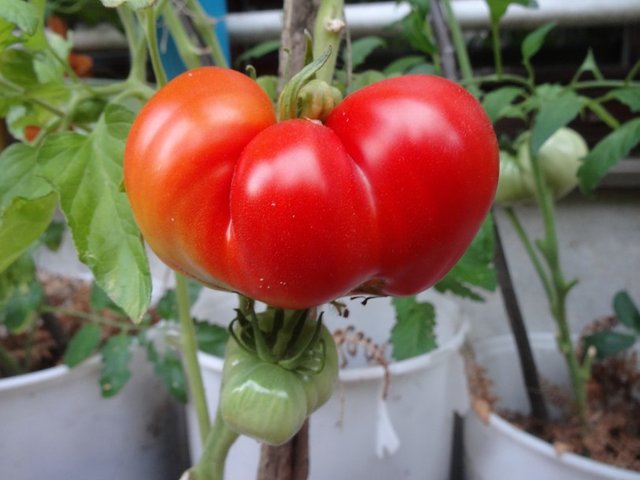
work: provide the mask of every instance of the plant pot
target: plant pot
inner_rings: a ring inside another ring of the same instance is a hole
[[[552,445],[519,429],[496,414],[491,412],[486,425],[474,410],[469,410],[465,418],[464,437],[464,459],[469,480],[510,480],[516,477],[520,480],[558,479],[571,480],[640,480],[640,473],[607,465],[572,453],[557,453]],[[489,338],[474,345],[477,363],[487,369],[488,377],[493,381],[494,393],[499,397],[500,407],[520,412],[528,410],[528,402],[512,335]],[[538,333],[529,335],[538,369],[543,377],[557,385],[569,385],[569,376],[563,357],[558,353],[554,334]]]
[[[141,350],[135,352],[131,365],[132,377],[122,391],[112,398],[101,398],[99,383],[101,363],[97,355],[72,369],[59,366],[36,372],[0,380],[0,478],[13,480],[52,479],[77,480],[138,480],[142,479],[175,480],[185,468],[186,455],[181,452],[181,410],[155,375]]]
[[[341,370],[338,385],[332,399],[310,417],[310,480],[324,480],[330,478],[366,478],[371,480],[408,479],[446,479],[448,475],[452,440],[454,411],[467,409],[468,401],[460,349],[467,331],[467,325],[461,320],[455,304],[441,297],[436,306],[438,314],[438,349],[425,355],[391,364],[388,398],[383,402],[384,371],[383,367],[367,365],[362,356],[349,359],[347,367]],[[349,301],[349,319],[338,317],[331,307],[325,310],[324,320],[331,331],[351,325],[366,332],[376,343],[382,343],[387,339],[394,320],[394,313],[389,299],[374,299],[365,308],[357,301]],[[260,446],[258,442],[242,436],[231,449],[226,468],[226,479],[255,478],[258,466]],[[201,353],[200,358],[210,411],[216,412],[223,360]],[[218,295],[219,300],[210,302],[202,311],[215,311],[215,318],[228,321],[233,315],[235,300]],[[201,451],[194,411],[189,406],[187,418],[190,450],[194,461]]]

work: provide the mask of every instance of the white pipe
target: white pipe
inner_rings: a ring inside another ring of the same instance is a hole
[[[559,25],[570,26],[603,25],[616,25],[640,23],[640,0],[538,0],[539,9],[531,9],[518,5],[511,5],[502,21],[503,27],[516,29],[535,27],[549,21],[556,21]],[[379,3],[347,5],[345,9],[348,24],[352,35],[359,36],[374,34],[383,34],[387,27],[407,14],[409,10],[408,4],[392,2],[379,2]],[[238,13],[229,13],[226,19],[231,40],[240,43],[250,43],[279,37],[282,27],[282,13],[278,10]],[[463,29],[486,29],[489,25],[489,15],[485,0],[458,0],[452,2],[453,10]]]

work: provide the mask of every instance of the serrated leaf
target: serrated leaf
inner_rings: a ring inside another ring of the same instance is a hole
[[[629,295],[626,291],[621,291],[614,296],[613,305],[616,316],[619,322],[636,332],[636,334],[640,334],[640,312]]]
[[[609,93],[611,96],[627,106],[633,112],[640,112],[640,87],[626,87],[613,90]]]
[[[602,139],[588,154],[583,160],[583,162],[578,171],[578,176],[580,183],[580,187],[583,192],[590,192],[596,187],[600,180],[609,170],[612,167],[627,156],[634,147],[640,143],[640,118],[636,118],[625,123]]]
[[[22,0],[0,0],[0,17],[13,24],[26,33],[31,35],[35,33],[37,29],[39,20],[37,9],[31,4]]]
[[[584,343],[586,348],[593,346],[596,350],[596,357],[600,360],[604,360],[624,351],[632,346],[636,340],[635,336],[621,333],[609,330],[594,333],[584,338]]]
[[[222,326],[200,321],[195,321],[194,325],[196,332],[196,337],[199,350],[212,355],[222,358],[224,357],[225,348],[229,335],[227,328],[222,327]]]
[[[345,54],[346,56],[349,52],[351,56],[351,65],[353,70],[355,70],[364,63],[371,53],[377,49],[386,46],[386,42],[382,38],[374,36],[368,36],[356,40],[352,43],[350,52],[345,49]],[[346,58],[344,60],[346,64]]]
[[[12,204],[0,215],[0,272],[4,270],[32,245],[46,230],[54,214],[57,203],[57,194],[53,192],[48,195],[37,199],[28,200],[21,198],[16,198]]]
[[[528,65],[531,58],[540,50],[549,31],[555,27],[555,22],[550,22],[545,24],[528,34],[523,41],[521,47],[521,51],[523,59],[523,64]]]
[[[131,346],[133,338],[124,334],[120,334],[109,339],[102,350],[102,366],[100,382],[102,394],[103,397],[111,397],[117,394],[124,386],[132,375],[129,369],[129,364],[132,357]]]
[[[518,87],[509,86],[500,88],[485,95],[482,101],[483,106],[492,123],[494,123],[511,111],[513,101],[523,93],[522,89]]]
[[[147,356],[149,360],[154,366],[154,371],[163,382],[169,391],[175,398],[184,403],[187,401],[187,384],[184,372],[180,358],[174,352],[169,352],[162,356],[158,354],[152,342],[147,345]]]
[[[553,86],[549,88],[539,88],[538,92],[541,94],[538,113],[535,118],[532,130],[531,139],[531,148],[533,155],[536,155],[540,148],[550,136],[560,128],[565,126],[576,117],[582,107],[582,103],[580,99],[573,91],[559,87]]]
[[[410,45],[414,48],[428,55],[433,55],[437,52],[437,48],[432,38],[427,34],[427,30],[425,28],[426,14],[425,9],[419,8],[413,8],[411,12],[401,20],[402,27],[402,31]]]
[[[120,190],[123,176],[122,161],[126,137],[133,119],[133,113],[119,105],[109,105],[89,136],[68,132],[50,135],[41,147],[38,160],[41,167],[41,173],[56,187],[61,199],[61,205],[67,219],[80,259],[89,266],[101,288],[137,322],[141,320],[149,305],[151,292],[151,280],[145,249],[138,229],[134,220],[126,194]]]
[[[402,360],[414,357],[434,350],[437,346],[435,331],[435,307],[429,303],[419,303],[413,296],[403,298],[393,298],[392,302],[396,311],[396,322],[391,331],[390,342],[392,349],[392,355],[395,360]]]
[[[536,0],[487,0],[487,4],[489,8],[492,23],[497,24],[506,12],[509,6],[513,4],[518,4],[530,8],[534,8],[538,6]]]
[[[436,290],[442,292],[449,292],[462,297],[477,301],[483,301],[483,297],[473,290],[477,287],[489,291],[494,291],[497,285],[497,278],[493,262],[495,243],[492,217],[488,216],[478,232],[470,246],[461,259],[445,277],[435,285]]]
[[[68,367],[73,367],[79,364],[91,356],[98,348],[101,338],[101,328],[95,324],[86,324],[81,327],[70,340],[67,346],[64,357],[64,362]]]

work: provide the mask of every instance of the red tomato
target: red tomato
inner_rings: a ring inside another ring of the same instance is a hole
[[[125,154],[125,184],[136,219],[146,239],[162,260],[172,267],[211,286],[237,291],[277,307],[302,308],[318,305],[352,292],[401,295],[418,293],[441,279],[464,253],[491,206],[498,178],[498,148],[492,126],[478,102],[459,85],[435,76],[417,75],[387,79],[350,95],[331,113],[324,126],[310,120],[292,120],[276,123],[271,104],[256,83],[238,72],[207,66],[181,75],[160,90],[141,111],[131,130]]]

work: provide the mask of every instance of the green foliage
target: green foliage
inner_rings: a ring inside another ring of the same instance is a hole
[[[596,356],[597,360],[604,360],[626,351],[633,346],[640,336],[640,312],[634,302],[626,291],[620,291],[614,296],[613,305],[617,320],[625,331],[619,331],[611,329],[596,332],[583,338],[584,345],[586,349],[591,347],[595,348]]]
[[[494,241],[492,216],[488,216],[470,246],[461,259],[445,277],[435,285],[436,290],[443,292],[450,292],[461,297],[477,301],[483,301],[482,295],[475,291],[479,288],[486,291],[494,291],[497,285],[497,278],[493,264]]]
[[[195,321],[194,324],[196,331],[196,337],[199,350],[212,355],[222,358],[224,358],[225,348],[229,335],[228,329],[217,325],[202,321]]]
[[[122,161],[126,136],[133,119],[133,113],[117,105],[109,105],[90,135],[67,132],[50,135],[39,150],[38,158],[41,174],[54,185],[60,196],[62,208],[69,224],[80,259],[90,267],[98,283],[116,303],[120,305],[134,321],[140,321],[150,303],[151,285],[148,263],[144,246],[131,212],[126,194],[119,189],[122,181]]]
[[[352,42],[350,50],[345,50],[343,60],[346,65],[350,57],[352,70],[357,70],[374,51],[378,49],[386,46],[385,40],[376,36],[369,36],[360,38]]]
[[[435,321],[436,313],[433,304],[418,302],[415,297],[407,297],[403,298],[394,298],[392,302],[396,311],[396,322],[391,332],[390,341],[393,350],[392,355],[395,360],[403,360],[429,352],[437,348],[437,344],[435,332]]]
[[[505,14],[509,6],[513,4],[516,4],[531,8],[534,8],[538,6],[536,0],[487,0],[487,4],[489,8],[490,13],[491,23],[498,24],[501,19]]]
[[[116,395],[124,386],[131,377],[129,366],[132,356],[132,349],[133,338],[125,334],[119,334],[109,339],[106,343],[102,350],[102,365],[100,381],[101,389],[103,397],[107,398]]]
[[[64,362],[68,367],[73,367],[79,364],[88,358],[97,351],[99,345],[101,340],[102,332],[100,326],[96,324],[90,323],[82,326],[71,339],[65,352],[64,358]]]
[[[153,363],[155,372],[175,398],[184,403],[187,401],[187,383],[180,358],[175,352],[169,350],[162,355],[158,353],[154,344],[150,342],[147,345],[147,358]]]
[[[589,153],[585,158],[583,164],[579,170],[578,174],[581,189],[585,192],[590,192],[595,188],[601,179],[611,168],[628,155],[633,148],[640,143],[640,119],[636,118],[628,121],[602,139]]]
[[[538,106],[538,110],[534,120],[531,136],[531,151],[535,156],[540,148],[550,136],[559,129],[567,124],[576,117],[582,107],[582,103],[580,99],[572,90],[561,87],[557,85],[542,85],[536,89]]]

